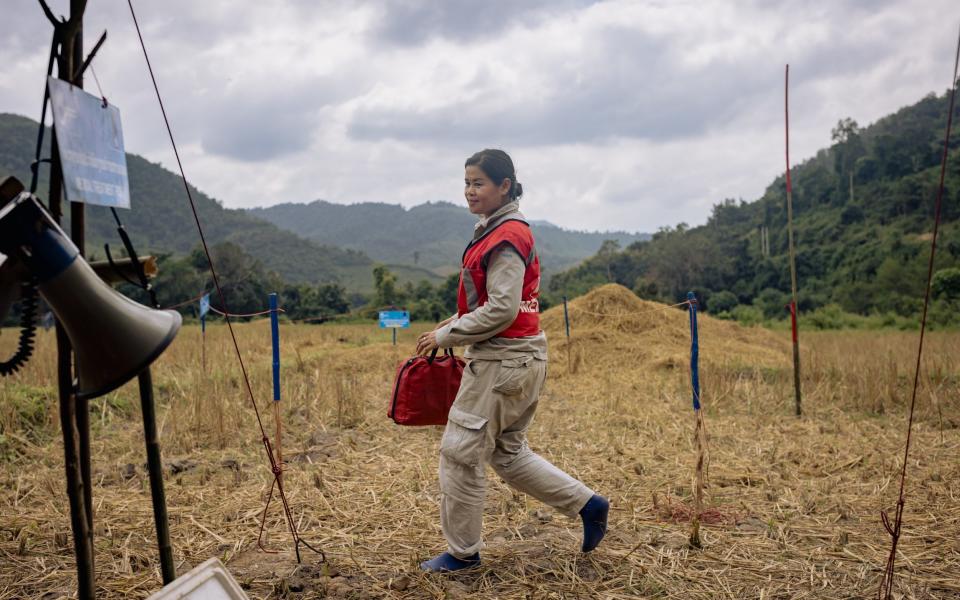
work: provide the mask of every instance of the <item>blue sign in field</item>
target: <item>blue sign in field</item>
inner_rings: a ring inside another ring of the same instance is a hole
[[[49,76],[48,83],[67,199],[72,202],[79,202],[121,208],[130,208],[130,200],[127,170],[119,110],[114,106],[64,81]]]
[[[379,326],[382,328],[408,328],[410,325],[409,311],[379,311]]]

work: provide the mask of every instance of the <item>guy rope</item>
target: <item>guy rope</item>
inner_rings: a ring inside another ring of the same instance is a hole
[[[912,427],[921,366],[924,337],[928,310],[941,211],[945,177],[957,82],[958,64],[960,64],[960,34],[958,40],[953,73],[949,106],[942,156],[938,191],[935,204],[933,228],[919,340],[905,446],[901,470],[899,492],[893,523],[885,511],[881,511],[881,518],[884,526],[891,537],[891,549],[881,581],[878,596],[881,600],[890,600],[892,596],[897,548],[902,531],[902,523],[905,500],[905,480],[911,442]]]
[[[135,26],[148,70],[178,167],[212,277],[223,311],[251,405],[254,411],[261,434],[261,440],[268,458],[289,529],[293,540],[297,561],[301,562],[299,547],[301,543],[308,548],[320,554],[322,561],[326,558],[322,550],[318,550],[301,538],[284,490],[283,481],[279,476],[282,472],[281,466],[277,461],[270,439],[266,432],[241,353],[236,335],[232,325],[225,297],[219,281],[198,214],[196,206],[185,175],[182,163],[160,93],[131,0],[127,0],[133,22]]]

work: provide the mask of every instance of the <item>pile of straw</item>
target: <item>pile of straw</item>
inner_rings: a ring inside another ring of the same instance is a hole
[[[596,288],[585,295],[569,302],[568,307],[573,352],[590,352],[590,365],[613,364],[642,369],[684,368],[689,364],[690,336],[687,305],[674,307],[641,299],[625,288],[614,283]],[[711,365],[725,364],[734,361],[755,367],[772,367],[781,365],[790,348],[782,339],[770,332],[759,328],[745,328],[733,322],[716,319],[701,312],[699,319],[702,364]],[[554,344],[564,351],[567,344],[562,306],[555,306],[542,314],[542,327]]]

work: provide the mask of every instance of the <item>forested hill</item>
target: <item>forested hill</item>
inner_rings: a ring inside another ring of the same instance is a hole
[[[373,260],[361,253],[318,244],[301,238],[240,210],[225,209],[218,202],[193,187],[192,192],[209,243],[231,241],[289,282],[351,281],[361,269],[368,281]],[[118,211],[139,252],[186,254],[199,243],[197,229],[179,176],[136,155],[127,153],[127,161],[132,209]],[[33,159],[38,125],[34,120],[12,114],[0,114],[0,178],[12,173],[29,186],[30,163]],[[90,205],[86,210],[87,249],[95,256],[104,257],[103,242],[107,241],[119,251],[122,247],[109,209]],[[45,201],[49,170],[48,165],[43,165],[38,193]],[[49,130],[44,139],[50,140]]]
[[[287,204],[249,211],[228,209],[196,188],[191,188],[209,243],[233,242],[289,283],[338,282],[353,291],[371,292],[374,260],[386,263],[402,282],[426,280],[435,285],[445,276],[456,271],[461,252],[476,220],[463,207],[444,202],[423,204],[407,210],[398,205],[375,203],[342,205],[319,201],[308,204]],[[118,211],[140,252],[183,255],[196,248],[199,239],[180,176],[129,152],[127,160],[133,210]],[[625,245],[650,236],[645,234],[574,232],[544,222],[532,223],[547,276],[572,266],[596,252],[605,239],[613,239]],[[0,112],[0,178],[12,173],[28,185],[38,125],[30,118]],[[87,249],[92,256],[102,258],[104,241],[121,248],[109,209],[90,205],[86,210]],[[45,163],[42,167],[38,194],[45,200],[50,168]],[[49,130],[44,138],[49,147]]]
[[[832,133],[834,144],[792,170],[793,202],[801,311],[809,311],[834,303],[851,313],[917,315],[922,303],[949,98],[933,94],[861,130],[853,120],[842,119]],[[550,283],[551,293],[577,295],[602,282],[614,281],[634,289],[641,297],[672,301],[682,299],[688,290],[696,290],[714,312],[762,312],[766,318],[782,317],[790,288],[784,175],[778,176],[757,201],[749,202],[725,200],[715,206],[707,224],[690,228],[683,224],[657,232],[650,241],[633,244],[623,250],[607,247],[580,266],[555,276]],[[960,294],[960,144],[955,134],[951,140],[934,290],[936,296],[935,315],[945,318]],[[762,244],[766,227],[767,247]]]
[[[361,251],[376,260],[420,266],[445,274],[456,272],[461,253],[477,219],[464,206],[445,202],[430,202],[406,209],[398,205],[380,203],[336,204],[324,201],[317,201],[307,204],[288,203],[250,210],[252,214],[319,243]],[[546,275],[569,268],[597,252],[605,240],[614,240],[623,245],[650,238],[648,234],[582,232],[566,230],[547,222],[537,221],[531,223]]]

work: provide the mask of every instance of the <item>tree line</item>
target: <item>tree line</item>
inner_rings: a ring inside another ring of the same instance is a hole
[[[452,275],[435,287],[425,280],[415,285],[409,282],[400,285],[396,276],[384,265],[375,265],[371,272],[376,292],[367,295],[349,291],[339,282],[324,282],[316,285],[286,282],[276,273],[264,267],[263,263],[235,243],[221,242],[210,247],[221,288],[228,303],[229,312],[236,314],[257,312],[266,309],[269,293],[276,292],[285,317],[292,320],[324,321],[349,315],[375,319],[379,311],[393,308],[409,310],[413,320],[441,320],[456,311],[457,275]],[[205,253],[199,247],[185,256],[165,255],[158,257],[159,273],[152,283],[160,307],[172,307],[209,292],[211,307],[226,312],[214,287]],[[140,303],[149,304],[148,292],[125,283],[118,290]],[[198,316],[198,301],[193,301],[177,308],[185,317]]]

